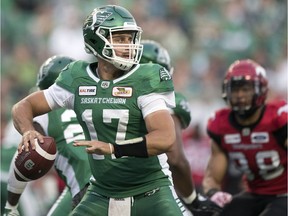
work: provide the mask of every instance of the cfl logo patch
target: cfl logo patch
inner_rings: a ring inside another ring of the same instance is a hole
[[[105,89],[109,88],[110,84],[111,83],[107,81],[103,81],[101,84],[101,86],[104,90]]]
[[[35,164],[31,159],[30,159],[26,161],[24,165],[24,167],[28,170],[34,169],[33,168]]]

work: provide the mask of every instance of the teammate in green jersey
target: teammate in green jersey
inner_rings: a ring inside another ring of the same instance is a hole
[[[184,95],[175,91],[176,107],[171,109],[170,112],[174,121],[175,127],[176,138],[175,143],[172,148],[167,154],[168,158],[168,162],[172,173],[173,180],[177,194],[181,197],[186,207],[192,212],[194,216],[208,216],[218,212],[222,209],[209,200],[198,194],[196,192],[193,181],[190,171],[190,166],[188,161],[184,153],[182,137],[182,130],[188,127],[191,121],[191,113],[188,101],[187,100]],[[174,68],[171,65],[171,59],[169,54],[167,50],[159,43],[155,41],[151,40],[142,40],[141,43],[143,46],[143,53],[141,58],[140,63],[157,63],[165,67],[169,71],[171,76],[172,76]]]
[[[171,149],[175,140],[175,134],[174,123],[168,108],[175,106],[174,86],[169,72],[163,67],[157,64],[138,64],[141,57],[143,47],[140,43],[142,29],[137,25],[132,15],[124,8],[113,5],[96,8],[89,14],[84,23],[83,32],[86,50],[95,55],[98,61],[94,63],[89,63],[82,61],[76,61],[70,64],[60,75],[55,84],[48,89],[31,94],[13,106],[12,114],[15,127],[23,136],[23,141],[17,151],[28,150],[29,145],[35,147],[34,139],[38,138],[39,142],[43,142],[43,136],[34,129],[32,122],[34,117],[61,107],[71,108],[75,111],[79,122],[84,130],[85,140],[73,142],[76,147],[85,146],[88,156],[93,177],[86,193],[80,203],[73,211],[71,215],[136,216],[158,215],[173,216],[184,215],[188,213],[177,196],[173,186],[166,153]]]
[[[84,135],[83,131],[77,120],[75,112],[72,110],[62,108],[34,118],[33,121],[35,126],[46,135],[51,136],[55,139],[57,146],[57,156],[54,165],[58,174],[64,181],[68,190],[66,188],[52,207],[48,214],[56,216],[68,215],[75,206],[79,203],[87,188],[91,175],[87,154],[85,153],[83,148],[77,148],[73,147],[73,141],[77,139],[83,139]],[[53,56],[45,61],[42,65],[39,71],[37,81],[37,87],[41,90],[47,89],[53,84],[63,68],[74,60],[68,57],[62,56]],[[14,172],[14,163],[12,163],[12,168],[10,169],[8,185],[8,200],[6,204],[7,209],[14,209],[17,205],[20,197],[27,184],[27,182],[18,181],[15,177]]]
[[[5,127],[3,134],[2,142],[0,147],[1,157],[1,172],[0,176],[1,182],[1,215],[3,215],[5,211],[5,207],[7,199],[7,188],[9,173],[10,165],[13,157],[16,151],[20,140],[21,140],[21,136],[14,127],[11,119]],[[24,216],[27,215],[36,216],[45,213],[46,206],[44,203],[44,199],[41,200],[41,203],[37,203],[40,200],[37,200],[37,196],[32,196],[33,190],[31,184],[24,192],[21,197],[19,201],[18,210],[20,214]],[[27,200],[38,204],[34,206],[27,206]],[[42,203],[42,208],[39,207]]]

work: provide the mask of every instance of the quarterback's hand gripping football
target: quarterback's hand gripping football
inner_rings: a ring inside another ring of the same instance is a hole
[[[232,195],[228,193],[220,191],[217,192],[210,197],[210,200],[214,202],[221,207],[224,207],[224,205],[230,202],[231,202],[232,198]]]
[[[18,146],[18,151],[19,155],[24,149],[27,153],[29,150],[29,145],[31,145],[31,147],[34,151],[36,147],[35,143],[37,138],[40,143],[43,143],[44,141],[43,135],[41,135],[38,131],[34,130],[29,130],[24,133],[23,133],[22,137],[22,141]]]
[[[105,155],[112,154],[114,152],[114,148],[112,144],[108,143],[108,144],[104,142],[95,140],[89,141],[84,140],[82,141],[74,141],[73,147],[74,145],[75,147],[82,146],[86,146],[86,152],[91,154],[95,153],[101,155]]]

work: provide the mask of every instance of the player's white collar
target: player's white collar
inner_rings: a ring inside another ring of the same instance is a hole
[[[94,81],[98,83],[100,80],[93,72],[90,67],[89,64],[86,68],[86,70],[88,74]],[[98,69],[96,69],[96,73],[98,74]]]
[[[115,83],[119,82],[124,79],[126,78],[135,72],[140,66],[140,64],[137,65],[130,71],[124,75],[114,80],[113,79],[113,83]],[[86,68],[86,70],[88,74],[94,81],[98,83],[100,81],[99,77],[98,77],[95,75],[89,66],[89,64]],[[96,69],[96,72],[98,76],[99,76],[98,71],[98,69]]]
[[[140,66],[140,64],[137,64],[133,69],[124,75],[112,81],[114,82],[112,83],[116,83],[121,81],[122,80],[126,78],[135,72]]]

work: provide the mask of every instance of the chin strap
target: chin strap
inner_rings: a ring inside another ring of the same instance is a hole
[[[262,106],[260,107],[253,107],[248,110],[246,110],[241,113],[239,111],[233,110],[233,111],[235,114],[236,115],[240,118],[242,119],[246,119],[250,117],[255,114],[255,113],[258,109],[264,107]]]

